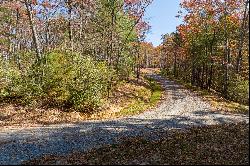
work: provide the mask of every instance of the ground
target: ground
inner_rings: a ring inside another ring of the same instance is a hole
[[[142,140],[138,142],[138,146],[142,147],[142,151],[131,151],[131,155],[145,151],[152,157],[146,164],[163,162],[172,157],[166,154],[171,152],[171,148],[176,149],[176,153],[182,152],[183,146],[178,146],[182,144],[187,147],[187,155],[183,155],[173,154],[177,161],[183,161],[183,163],[190,163],[193,161],[183,158],[181,158],[186,156],[192,159],[191,153],[196,151],[197,149],[205,153],[210,151],[212,156],[207,155],[208,160],[196,158],[193,160],[202,162],[206,161],[210,163],[222,163],[228,156],[223,152],[235,149],[237,150],[227,154],[237,157],[240,153],[242,157],[235,160],[239,164],[248,162],[245,156],[249,144],[245,142],[248,138],[247,131],[247,127],[249,123],[249,116],[245,114],[216,110],[210,102],[205,100],[200,96],[192,92],[174,81],[166,79],[159,75],[152,72],[148,73],[150,78],[158,81],[164,90],[164,95],[161,102],[157,107],[139,114],[107,120],[90,120],[74,123],[68,123],[29,127],[4,127],[0,129],[0,164],[18,164],[32,162],[42,163],[47,161],[56,162],[55,159],[62,164],[69,162],[65,160],[59,160],[63,155],[65,159],[72,159],[72,163],[78,162],[75,159],[81,156],[94,155],[94,159],[89,159],[89,163],[93,163],[93,160],[97,160],[103,163],[105,156],[109,154],[114,158],[113,164],[120,161],[126,163],[133,163],[133,160],[125,161],[130,158],[129,155],[124,154],[124,160],[118,160],[117,151],[124,145],[123,141],[132,138]],[[163,157],[153,159],[156,152],[154,148],[165,148]],[[136,146],[136,141],[128,141],[129,145],[125,143],[126,147],[132,146],[139,150]],[[106,152],[110,149],[99,149],[107,145],[114,147],[110,153]],[[146,156],[140,155],[141,159],[135,158],[140,164]],[[213,156],[213,153],[217,154],[221,153],[221,160]],[[145,140],[149,146],[145,146],[143,151]],[[222,152],[218,150],[220,144],[222,148]],[[169,141],[177,141],[172,145]],[[75,156],[77,152],[76,158],[72,157],[72,152]],[[214,138],[215,142],[208,142]],[[198,139],[202,140],[199,144]],[[192,146],[188,145],[190,141]],[[95,153],[99,151],[104,153]],[[86,160],[83,158],[80,162]],[[172,135],[177,132],[176,136]],[[114,145],[118,143],[118,147]],[[196,135],[189,134],[190,132]],[[123,153],[130,149],[128,148]],[[90,149],[97,149],[92,151]]]
[[[122,141],[122,143],[115,145],[111,145],[96,149],[91,150],[87,153],[75,152],[65,156],[57,156],[49,155],[23,163],[24,164],[56,164],[60,163],[67,164],[74,164],[81,165],[79,164],[102,165],[114,165],[118,164],[131,165],[149,164],[150,165],[162,165],[166,164],[171,165],[206,165],[210,164],[227,165],[247,165],[249,162],[249,129],[247,124],[229,124],[225,125],[204,127],[196,127],[184,132],[175,131],[172,135],[167,135],[163,138],[157,141],[146,141],[143,137],[139,137]]]

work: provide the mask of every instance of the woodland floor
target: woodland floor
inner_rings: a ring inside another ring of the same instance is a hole
[[[248,163],[248,133],[249,115],[237,113],[235,110],[227,109],[219,109],[209,101],[198,94],[187,89],[183,86],[177,83],[152,72],[148,72],[149,76],[159,82],[164,90],[164,94],[160,103],[157,107],[139,114],[125,117],[115,118],[111,120],[90,120],[67,123],[38,126],[4,126],[0,128],[0,164],[10,164],[33,163],[39,164],[46,163],[58,164],[75,163],[79,164],[84,163],[90,164],[97,163],[111,164],[115,163],[122,164],[176,164],[198,164],[202,163],[225,164],[244,164]]]

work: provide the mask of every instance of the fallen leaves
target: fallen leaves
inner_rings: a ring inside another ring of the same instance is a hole
[[[151,164],[189,165],[191,164],[196,165],[204,164],[206,165],[210,164],[235,165],[245,165],[249,163],[249,124],[242,123],[238,124],[233,124],[217,125],[205,127],[196,127],[189,129],[185,132],[173,131],[172,134],[167,133],[163,133],[161,141],[149,141],[142,137],[130,138],[124,138],[122,143],[115,145],[109,145],[105,147],[91,150],[87,153],[75,152],[66,156],[44,156],[41,158],[25,162],[23,164],[54,164],[58,163],[65,164],[93,164],[98,165],[129,164]]]

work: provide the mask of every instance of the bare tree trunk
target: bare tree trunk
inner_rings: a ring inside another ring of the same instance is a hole
[[[13,51],[12,50],[13,45],[12,40],[12,38],[10,34],[9,37],[8,36],[9,43],[8,52],[7,56],[8,54],[8,58],[9,60],[11,56]],[[12,29],[11,23],[8,28],[9,28],[10,33],[11,33]]]
[[[46,50],[47,50],[51,49],[49,48],[50,36],[49,31],[50,33],[50,24],[48,18],[46,18],[46,34],[44,35],[46,35],[45,39],[46,45]]]
[[[70,0],[67,1],[68,7],[68,18],[69,16],[68,21],[68,31],[70,46],[72,54],[74,50],[73,51],[74,47],[73,49],[74,46],[73,44],[73,40],[72,36],[73,38],[72,34],[73,36],[72,31],[71,19],[72,15],[72,1]]]
[[[201,88],[204,89],[204,83],[205,69],[205,63],[203,61],[202,65],[202,69],[201,78]]]
[[[86,24],[86,20],[84,23],[84,17],[83,18],[84,15],[83,8],[80,13],[80,18],[81,16],[80,23],[80,36],[79,34],[80,38],[79,36],[80,42],[80,46],[81,46],[80,50],[81,54],[83,54],[84,46],[84,42],[83,31],[84,27],[83,29],[84,24],[85,22]],[[84,5],[81,6],[83,7]],[[83,1],[81,2],[83,3]]]
[[[139,80],[140,76],[140,44],[138,41],[137,55],[137,63],[136,68],[137,82]]]
[[[108,47],[107,48],[107,54],[108,58],[107,56],[108,64],[109,66],[113,67],[112,64],[112,59],[114,51],[113,50],[113,33],[115,22],[115,2],[116,1],[112,0],[111,5],[111,9],[112,7],[111,12],[112,10],[111,15],[111,25],[110,38],[110,42]],[[110,95],[110,91],[112,87],[112,78],[111,78],[108,84],[108,98]]]
[[[227,7],[226,9],[227,5],[225,0],[224,5],[225,5],[225,9],[224,18],[225,16],[224,25],[224,39],[225,37],[224,42],[224,56],[223,65],[224,69],[223,82],[223,93],[225,98],[229,97],[228,96],[228,59],[229,61],[228,56],[228,50],[229,52],[228,47],[229,43],[228,38],[227,25],[227,21],[226,19],[228,14],[227,13]]]
[[[30,27],[32,31],[32,36],[36,52],[37,60],[40,60],[41,59],[40,44],[38,40],[38,36],[37,33],[34,23],[33,16],[31,10],[32,12],[31,2],[28,0],[23,1],[25,2],[26,10],[28,15]]]
[[[14,53],[15,51],[15,56],[14,60],[15,58],[15,63],[16,63],[19,69],[21,69],[20,60],[19,54],[18,51],[20,47],[19,34],[19,27],[18,29],[19,21],[19,17],[20,15],[18,7],[16,10],[16,25],[15,32],[16,30],[15,40]]]
[[[247,0],[245,2],[245,4],[244,15],[242,24],[240,32],[239,44],[238,48],[239,46],[238,50],[239,50],[237,58],[236,71],[238,73],[240,73],[242,60],[242,51],[244,40],[246,25],[247,20],[246,20],[248,13],[247,9],[249,1]]]
[[[178,76],[177,75],[177,72],[176,74],[177,70],[177,54],[175,49],[174,54],[174,77]],[[176,47],[175,46],[175,48],[176,48]]]
[[[116,19],[115,12],[115,0],[112,0],[111,9],[112,7],[111,12],[112,10],[111,15],[111,25],[110,38],[111,36],[110,42],[111,40],[110,47],[109,64],[111,67],[112,63],[112,59],[114,54],[113,43],[114,45],[114,37],[113,30],[115,30],[115,26],[114,28]]]

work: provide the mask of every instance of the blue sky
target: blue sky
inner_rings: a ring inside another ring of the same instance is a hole
[[[154,46],[158,46],[161,42],[161,35],[163,34],[170,33],[175,31],[177,25],[181,24],[181,20],[175,17],[177,13],[180,8],[179,6],[180,0],[154,0],[154,2],[147,8],[146,12],[145,17],[149,22],[152,28],[147,36],[146,41],[151,42],[152,42]]]

